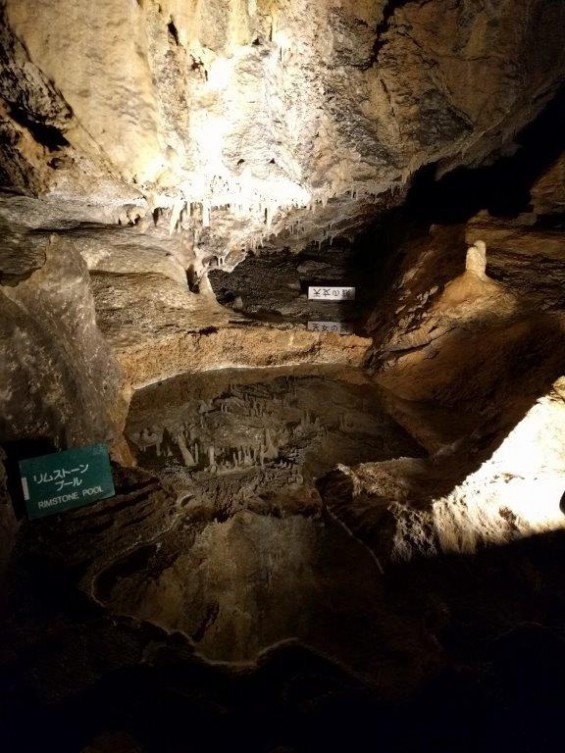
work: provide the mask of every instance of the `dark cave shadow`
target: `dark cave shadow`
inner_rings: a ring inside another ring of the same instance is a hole
[[[42,613],[36,634],[13,635],[0,654],[0,740],[6,753],[29,753],[36,750],[79,753],[101,733],[126,732],[145,753],[194,753],[231,750],[264,753],[287,750],[297,753],[360,753],[373,748],[388,753],[403,751],[418,753],[542,753],[554,749],[554,735],[560,735],[565,694],[565,587],[562,572],[565,532],[559,531],[480,551],[474,555],[447,555],[416,560],[389,568],[384,577],[383,618],[399,624],[420,624],[429,641],[424,650],[438,659],[423,670],[421,678],[410,690],[400,684],[390,696],[368,679],[362,680],[334,661],[292,641],[261,654],[256,666],[234,668],[203,662],[184,638],[145,623],[106,615],[96,607],[73,612],[58,598],[50,616]],[[403,654],[393,645],[382,661],[403,664]],[[58,584],[61,574],[52,571],[51,576]],[[423,668],[430,658],[423,654]]]
[[[484,208],[492,215],[502,217],[513,217],[530,210],[530,190],[536,181],[565,150],[565,85],[561,85],[553,97],[534,120],[519,132],[514,139],[519,149],[511,156],[499,156],[493,164],[482,167],[456,169],[439,179],[435,178],[439,165],[435,164],[425,167],[418,173],[408,196],[407,210],[422,222],[446,224],[465,222]]]
[[[0,460],[3,464],[6,472],[6,486],[9,497],[11,499],[16,517],[19,521],[25,516],[26,508],[20,478],[19,461],[36,457],[56,452],[56,447],[52,439],[46,437],[44,438],[16,440],[0,443]]]
[[[397,207],[382,212],[356,240],[352,245],[344,270],[344,279],[357,290],[354,304],[344,304],[341,308],[341,316],[346,320],[353,319],[353,334],[368,338],[367,321],[398,275],[404,258],[403,247],[411,242],[426,236],[429,229],[415,222],[407,215],[404,207]],[[351,318],[352,307],[354,314]]]

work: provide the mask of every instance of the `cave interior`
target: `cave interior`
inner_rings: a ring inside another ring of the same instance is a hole
[[[0,747],[8,753],[224,753],[363,753],[546,753],[560,744],[565,697],[565,139],[565,4],[556,0],[113,0],[0,0]],[[109,491],[83,500],[63,475],[57,494],[33,510],[23,468],[35,459],[85,447],[108,457]]]

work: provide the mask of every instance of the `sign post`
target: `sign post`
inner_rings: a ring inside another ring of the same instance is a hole
[[[22,488],[29,518],[34,519],[61,512],[115,495],[112,474],[106,444],[98,444],[19,461]]]

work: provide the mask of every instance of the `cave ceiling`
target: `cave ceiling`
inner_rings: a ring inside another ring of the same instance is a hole
[[[379,210],[401,200],[413,176],[422,166],[434,164],[443,172],[462,165],[477,165],[495,154],[511,151],[513,135],[534,118],[558,87],[565,65],[561,33],[565,20],[563,3],[538,0],[400,2],[393,0],[237,0],[233,2],[184,0],[38,0],[34,3],[6,0],[0,4],[2,16],[0,66],[0,172],[3,184],[17,194],[42,200],[2,209],[22,223],[46,227],[83,222],[131,225],[148,234],[176,233],[182,265],[206,266],[213,257],[231,269],[244,252],[264,244],[297,250],[313,240],[354,233]]]

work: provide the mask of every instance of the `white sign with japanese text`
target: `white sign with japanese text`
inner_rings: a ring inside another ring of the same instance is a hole
[[[309,286],[308,291],[308,300],[325,301],[351,301],[355,300],[356,287],[330,286]]]
[[[353,334],[353,330],[351,326],[345,323],[340,322],[318,321],[308,321],[308,331],[319,332],[330,332],[343,335],[348,335]]]

